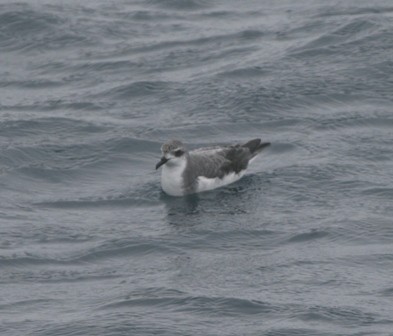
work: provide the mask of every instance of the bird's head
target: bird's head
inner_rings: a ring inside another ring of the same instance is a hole
[[[157,163],[156,168],[157,169],[161,166],[165,164],[169,166],[175,166],[180,165],[185,163],[187,151],[183,143],[177,140],[171,140],[161,146],[161,151],[163,156],[162,156],[161,160]]]

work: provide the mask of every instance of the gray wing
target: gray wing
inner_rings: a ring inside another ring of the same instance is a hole
[[[187,189],[193,188],[197,182],[197,177],[202,176],[208,178],[221,178],[230,173],[239,173],[247,168],[249,161],[255,156],[264,148],[271,143],[261,143],[261,139],[255,139],[243,144],[239,144],[231,146],[202,148],[189,152],[189,161],[184,173],[185,187]]]
[[[232,172],[238,173],[242,170],[246,169],[251,156],[249,149],[238,146],[232,146],[217,148],[211,148],[204,150],[199,150],[194,152],[190,152],[189,163],[189,169],[193,177],[203,176],[209,178],[214,178],[218,177],[221,178],[225,175]]]
[[[225,175],[232,172],[237,173],[247,168],[249,161],[263,150],[262,149],[270,145],[270,143],[262,143],[260,139],[254,139],[244,144],[238,144],[230,146],[202,148],[191,152],[190,157],[191,161],[198,172],[199,176],[203,176],[209,178],[217,177],[221,178]]]

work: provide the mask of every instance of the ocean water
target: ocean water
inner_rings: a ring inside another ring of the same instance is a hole
[[[393,335],[393,3],[389,0],[305,1],[165,0],[76,1],[40,0],[21,2],[2,0],[0,8],[0,334],[10,336],[81,335],[320,335]],[[252,164],[247,175],[235,184],[195,196],[182,198],[167,197],[160,189],[160,172],[154,171],[162,143],[173,138],[182,140],[191,147],[245,141],[258,136],[273,144]]]

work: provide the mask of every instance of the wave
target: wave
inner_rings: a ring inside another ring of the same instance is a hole
[[[163,298],[160,293],[156,293],[155,297],[144,297],[129,299],[121,299],[116,302],[112,302],[108,304],[103,305],[98,309],[113,310],[141,307],[141,306],[148,307],[150,306],[155,308],[168,309],[174,312],[195,313],[206,315],[226,316],[249,315],[264,315],[281,312],[285,310],[285,308],[273,305],[266,302],[251,299],[247,299],[232,297],[216,297],[194,296],[186,296],[185,293],[179,293],[175,296],[170,296],[166,294]]]
[[[161,8],[173,10],[199,10],[209,8],[211,5],[210,1],[204,0],[150,0],[147,2],[151,5],[157,6]]]
[[[115,88],[107,90],[107,91],[99,94],[99,96],[109,96],[116,99],[130,99],[134,97],[147,96],[154,96],[158,95],[169,94],[168,90],[169,92],[175,84],[173,83],[161,81],[143,81],[139,82],[135,82],[130,84],[121,85]]]
[[[369,46],[371,41],[378,44],[376,41],[386,40],[387,37],[384,23],[380,21],[374,21],[373,19],[357,18],[348,23],[343,25],[339,28],[335,27],[326,27],[325,31],[320,30],[312,39],[301,46],[301,47],[290,50],[288,56],[304,59],[319,57],[326,59],[333,56],[342,58],[347,55],[358,53],[364,46]],[[307,24],[304,27],[295,29],[297,30],[292,33],[299,33],[299,30],[307,29]],[[289,36],[292,32],[288,32]]]
[[[0,17],[3,27],[0,37],[0,45],[4,51],[8,51],[23,50],[24,52],[33,51],[40,49],[51,50],[73,46],[87,44],[86,37],[73,30],[68,24],[67,20],[59,14],[53,13],[47,10],[40,10],[28,5],[24,5],[14,6],[16,10],[11,10],[5,5],[3,5],[3,12]]]

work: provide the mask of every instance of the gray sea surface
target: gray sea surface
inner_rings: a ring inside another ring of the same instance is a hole
[[[166,335],[270,335],[328,336],[339,335],[393,335],[393,4],[391,0],[303,1],[168,0],[70,1],[50,0],[21,1],[0,0],[0,334],[5,336]],[[192,148],[214,144],[242,142],[258,137],[273,144],[251,165],[247,175],[235,184],[191,197],[177,198],[166,196],[160,188],[160,172],[153,169],[160,157],[160,145],[169,139],[181,139]]]

